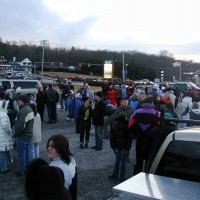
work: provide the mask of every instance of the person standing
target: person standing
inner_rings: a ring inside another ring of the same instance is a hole
[[[85,88],[86,88],[86,96],[90,98],[90,104],[93,109],[94,107],[94,93],[91,89],[89,85],[87,84]]]
[[[16,146],[18,158],[18,163],[19,161],[17,175],[20,176],[24,176],[25,169],[26,165],[31,159],[31,140],[33,133],[34,114],[32,110],[28,104],[29,99],[27,95],[20,95],[17,100],[17,102],[19,106],[19,111],[17,115],[17,120],[15,124],[16,138]]]
[[[7,114],[9,118],[12,132],[12,138],[15,142],[15,130],[14,126],[16,119],[17,113],[19,110],[18,104],[17,106],[13,106],[17,104],[15,100],[10,97],[10,93],[7,89],[5,92],[5,99],[8,103],[7,110]],[[7,151],[7,157],[8,163],[12,163],[13,161],[13,154],[12,150],[8,150],[10,151]]]
[[[88,97],[84,97],[83,100],[83,104],[79,107],[78,111],[78,115],[77,116],[79,119],[78,126],[79,124],[80,138],[80,147],[81,149],[88,148],[89,139],[90,135],[91,120],[92,114],[92,107],[90,105],[90,98]]]
[[[124,112],[120,112],[115,120],[114,124],[111,129],[110,134],[110,145],[113,150],[115,154],[115,164],[112,175],[108,177],[115,180],[119,180],[119,182],[121,182],[125,180],[125,164],[126,156],[130,150],[131,148],[132,141],[132,137],[130,132],[128,128],[127,114]]]
[[[44,121],[43,119],[45,104],[45,95],[43,91],[43,87],[42,86],[38,86],[37,91],[38,89],[38,93],[36,95],[37,112],[38,112],[41,118],[42,123]]]
[[[11,127],[9,118],[7,114],[7,110],[8,102],[5,101],[7,100],[0,100],[0,173],[5,173],[9,172],[7,164],[7,152],[12,150],[13,148],[13,141],[11,131]]]
[[[49,88],[45,91],[45,95],[47,106],[48,117],[49,119],[48,123],[52,124],[57,122],[57,109],[56,105],[59,100],[59,96],[58,92],[54,89],[52,88],[52,84],[49,84]]]
[[[160,112],[156,110],[154,104],[153,105],[154,99],[155,98],[151,95],[147,95],[147,96],[143,101],[142,106],[141,108],[136,110],[132,115],[129,120],[129,126],[130,130],[136,138],[136,163],[134,167],[134,174],[136,174],[142,171],[143,167],[143,161],[145,160],[144,153],[146,138],[147,133],[158,124],[159,124]]]
[[[97,151],[102,150],[103,146],[103,135],[104,121],[104,117],[106,114],[106,105],[103,99],[102,98],[102,93],[103,92],[99,91],[95,94],[96,103],[94,107],[92,117],[92,121],[94,125],[95,135],[95,146],[92,147],[92,149],[96,149]]]
[[[121,104],[116,110],[114,114],[114,120],[116,119],[119,113],[124,112],[127,114],[127,120],[129,120],[130,116],[133,114],[134,110],[129,104],[128,98],[127,97],[123,97],[121,100],[120,104]]]
[[[39,148],[39,144],[41,141],[41,119],[39,113],[37,111],[36,105],[32,104],[28,105],[30,106],[34,113],[34,118],[33,131],[33,135],[31,139],[31,157],[32,159],[39,158],[39,153],[40,149]]]
[[[110,103],[116,107],[117,105],[116,101],[117,97],[117,93],[113,88],[113,86],[110,86],[108,91],[106,93],[106,99],[110,101]]]
[[[60,101],[61,109],[67,111],[67,107],[70,95],[70,90],[69,83],[67,82],[63,82],[62,84],[61,82],[60,89],[61,93],[60,97]]]

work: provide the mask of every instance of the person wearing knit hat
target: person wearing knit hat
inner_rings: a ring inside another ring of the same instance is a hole
[[[64,186],[64,176],[63,172],[60,168],[52,166],[49,166],[47,162],[39,158],[31,161],[27,166],[25,174],[25,191],[26,195],[29,200],[57,200],[55,199],[64,200],[71,200],[71,197],[69,192]]]

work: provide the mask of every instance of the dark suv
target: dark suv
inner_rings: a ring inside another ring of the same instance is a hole
[[[184,94],[186,93],[188,89],[190,89],[194,88],[197,92],[200,97],[200,88],[193,83],[191,82],[177,82],[173,83],[169,83],[169,86],[172,90],[174,86],[177,88],[180,93],[184,93]]]

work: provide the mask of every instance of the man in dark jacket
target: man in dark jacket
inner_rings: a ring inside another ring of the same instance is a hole
[[[144,155],[144,151],[146,142],[145,140],[147,135],[149,131],[159,123],[160,113],[159,111],[155,110],[155,107],[153,103],[154,102],[154,98],[152,95],[148,95],[144,100],[140,109],[136,110],[130,118],[129,123],[129,127],[131,131],[136,138],[136,164],[134,167],[134,174],[136,174],[142,171],[143,167],[143,161],[145,160]]]
[[[57,91],[56,90],[52,88],[52,84],[49,84],[49,88],[45,91],[45,97],[47,105],[47,109],[49,121],[48,123],[52,124],[53,122],[56,123],[57,121],[57,110],[56,105],[59,99],[59,95]]]
[[[95,94],[95,97],[96,101],[97,101],[93,110],[93,114],[92,119],[94,125],[95,135],[95,146],[92,147],[92,149],[96,149],[97,151],[102,150],[103,144],[103,135],[104,121],[104,117],[106,114],[106,105],[103,99],[102,98],[102,93],[103,92],[99,91]]]
[[[31,160],[31,140],[33,132],[34,114],[31,108],[29,107],[28,102],[29,100],[27,95],[20,95],[18,98],[17,102],[19,106],[19,111],[17,115],[17,120],[15,124],[16,138],[16,145],[18,157],[19,164],[18,167],[17,175],[19,176],[23,176],[25,171],[25,167],[27,163]]]

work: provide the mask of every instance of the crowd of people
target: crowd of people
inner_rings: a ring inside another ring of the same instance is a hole
[[[81,150],[90,148],[96,151],[101,151],[104,147],[104,139],[109,139],[111,148],[114,153],[115,161],[112,174],[108,177],[121,182],[126,179],[126,162],[130,162],[129,153],[134,138],[136,141],[136,159],[134,167],[134,174],[141,172],[144,166],[144,161],[148,159],[148,155],[154,144],[152,137],[160,133],[160,126],[162,113],[165,118],[176,118],[200,120],[199,97],[192,89],[187,91],[185,94],[180,94],[177,88],[164,88],[156,84],[153,86],[151,91],[147,90],[144,92],[137,91],[133,85],[125,86],[116,88],[111,84],[103,85],[101,90],[96,92],[92,91],[88,83],[84,83],[76,92],[71,81],[67,81],[60,84],[59,91],[55,90],[51,84],[42,86],[41,84],[37,86],[38,92],[36,97],[24,95],[20,94],[20,88],[13,88],[11,93],[5,88],[1,88],[0,93],[0,172],[3,174],[9,172],[8,165],[13,162],[12,150],[15,145],[16,147],[18,166],[16,176],[26,176],[25,191],[29,199],[48,199],[52,192],[55,195],[60,195],[68,199],[77,199],[77,165],[72,153],[70,151],[68,138],[62,134],[57,134],[48,139],[47,144],[47,148],[48,156],[51,161],[50,164],[40,158],[41,127],[44,122],[44,111],[47,110],[48,122],[50,124],[58,123],[57,112],[66,112],[66,120],[75,121],[77,137],[79,137],[79,146]],[[178,125],[173,122],[167,122],[164,126],[164,132],[168,133],[173,130],[176,130]],[[41,174],[49,180],[49,184],[45,186],[43,191],[35,184],[42,179]],[[53,188],[53,176],[57,177],[60,187],[51,191],[46,187]],[[95,143],[89,146],[91,132],[94,132],[95,138]],[[181,127],[190,126],[193,124],[187,123],[182,123]],[[42,172],[33,174],[34,169],[37,173],[39,168]],[[33,191],[29,188],[33,186],[37,189]],[[57,106],[59,102],[61,110],[59,110]]]

